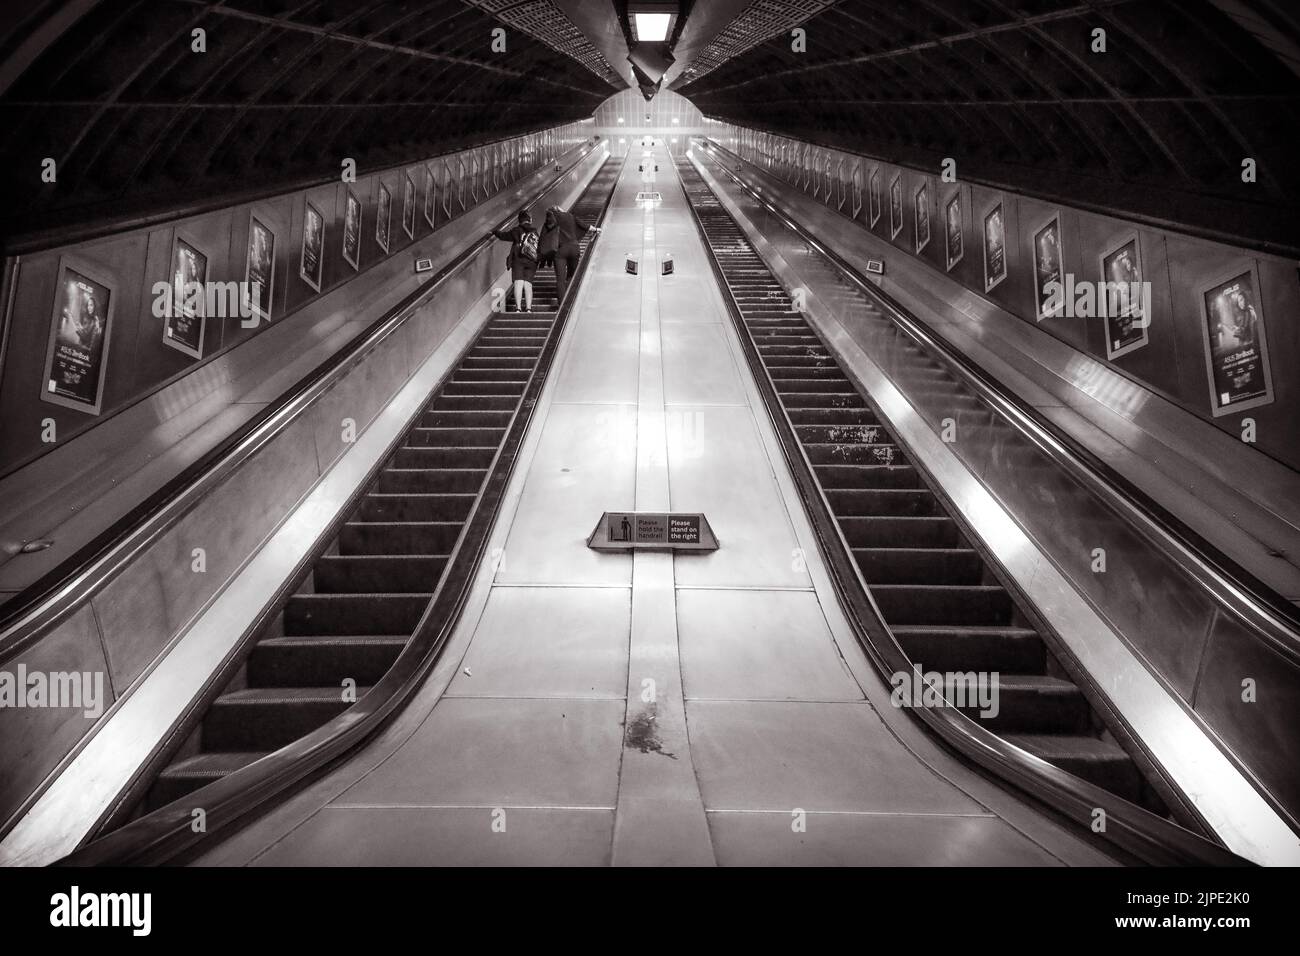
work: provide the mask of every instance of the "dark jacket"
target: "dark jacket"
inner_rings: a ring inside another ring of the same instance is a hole
[[[536,228],[517,225],[508,229],[500,230],[492,229],[492,235],[499,240],[511,242],[511,250],[507,260],[507,267],[511,267],[520,258],[518,254],[522,237],[529,232],[536,232]]]
[[[559,235],[558,249],[561,254],[576,254],[581,240],[589,230],[590,226],[579,221],[572,213],[557,209],[555,213]]]

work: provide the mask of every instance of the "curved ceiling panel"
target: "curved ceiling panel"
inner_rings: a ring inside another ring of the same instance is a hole
[[[788,33],[731,58],[693,82],[675,87],[709,116],[937,171],[944,157],[956,159],[958,177],[1093,208],[1114,211],[1293,254],[1300,249],[1300,158],[1294,145],[1300,121],[1300,79],[1295,71],[1300,24],[1295,6],[1279,0],[1236,0],[1221,5],[1198,0],[843,0],[806,21],[807,52],[794,52]],[[1256,160],[1257,182],[1242,182],[1244,158]],[[1095,29],[1105,30],[1106,52],[1092,52]]]
[[[0,160],[9,172],[0,188],[9,233],[160,210],[203,198],[273,188],[338,175],[343,157],[353,157],[364,170],[590,116],[613,88],[589,69],[531,36],[508,27],[506,53],[491,50],[494,18],[460,0],[106,0],[81,2],[87,11],[46,45],[0,97]],[[56,160],[57,182],[41,182],[41,163],[46,157]],[[205,31],[206,53],[193,51],[194,30]],[[42,23],[24,26],[38,37]],[[22,43],[6,37],[9,50]]]

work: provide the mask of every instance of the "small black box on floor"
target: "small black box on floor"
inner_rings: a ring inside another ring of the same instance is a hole
[[[673,274],[674,270],[674,263],[671,253],[666,253],[661,264],[661,273],[665,276]]]
[[[638,274],[639,268],[638,261],[630,251],[626,256],[625,268],[627,273],[634,275]]]

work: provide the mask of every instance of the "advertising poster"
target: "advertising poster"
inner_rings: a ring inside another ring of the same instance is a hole
[[[423,207],[423,214],[427,224],[433,229],[436,225],[436,184],[435,177],[432,167],[426,166],[424,170],[425,188]]]
[[[874,227],[880,218],[882,213],[881,181],[880,168],[876,167],[872,171],[869,178],[869,197],[870,226]]]
[[[405,176],[403,201],[402,220],[403,229],[410,238],[414,238],[414,233],[416,217],[416,189],[414,181],[409,173]]]
[[[1105,323],[1107,343],[1107,358],[1111,359],[1136,350],[1147,344],[1150,317],[1143,315],[1143,297],[1141,292],[1143,278],[1138,235],[1133,233],[1115,249],[1100,256],[1100,267],[1103,294],[1099,296],[1099,309]]]
[[[202,354],[206,316],[206,290],[208,259],[194,245],[177,235],[173,241],[170,273],[171,299],[170,308],[164,322],[163,343],[195,358],[202,358]]]
[[[946,269],[950,271],[962,258],[964,253],[963,236],[963,218],[961,204],[961,195],[959,189],[950,199],[946,205],[945,210]]]
[[[272,231],[254,216],[250,216],[250,223],[246,259],[245,282],[245,311],[248,316],[256,315],[263,320],[270,321],[273,296],[275,243],[275,237]]]
[[[360,238],[362,227],[362,206],[360,200],[349,190],[347,194],[343,234],[343,257],[355,270],[359,270],[359,260]]]
[[[379,192],[376,217],[376,239],[383,252],[388,254],[391,226],[391,213],[392,195],[389,189],[381,182],[379,186]]]
[[[988,292],[1006,278],[1007,268],[1005,253],[1005,229],[1001,202],[990,210],[984,218],[983,237],[983,244],[985,291]]]
[[[916,237],[916,250],[918,254],[924,249],[930,240],[930,222],[928,202],[928,184],[924,183],[915,192],[914,201]]]
[[[890,186],[890,231],[891,239],[896,238],[903,228],[903,207],[901,173],[895,175]]]
[[[1058,290],[1064,288],[1059,215],[1053,217],[1034,233],[1032,237],[1035,285],[1036,320],[1040,320],[1062,314],[1064,303],[1063,293],[1053,298],[1047,287],[1055,283]]]
[[[325,224],[324,217],[309,201],[305,206],[304,224],[300,260],[300,277],[318,293],[321,289],[323,270],[323,251]]]
[[[443,161],[443,175],[442,206],[444,213],[444,218],[449,219],[452,214],[452,200],[455,187],[455,181],[451,166],[449,161]]]
[[[857,219],[860,215],[862,208],[862,171],[861,164],[856,164],[853,170],[852,177],[852,218]]]
[[[1253,268],[1202,289],[1203,326],[1212,410],[1215,417],[1272,402],[1273,392],[1256,274]]]
[[[467,181],[469,177],[469,169],[463,156],[458,159],[458,167],[459,173],[457,181],[458,187],[457,198],[461,211],[468,208],[467,197]]]
[[[108,280],[91,269],[65,260],[60,262],[46,361],[42,398],[48,402],[92,414],[99,414],[102,406],[105,367],[111,330],[114,287]]]

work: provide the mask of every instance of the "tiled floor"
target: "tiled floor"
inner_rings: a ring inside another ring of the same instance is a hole
[[[266,864],[1044,864],[1099,859],[1072,837],[958,765],[890,710],[857,648],[841,644],[809,569],[811,537],[788,480],[774,471],[768,424],[738,356],[709,267],[669,161],[659,147],[661,206],[649,213],[636,206],[636,156],[626,168],[536,419],[532,452],[512,481],[517,506],[496,533],[505,545],[480,614],[461,623],[474,629],[462,657],[439,666],[448,689],[400,718],[402,729],[296,801],[291,811],[269,815],[239,835],[239,846],[211,859]],[[604,509],[667,507],[674,509],[706,512],[722,544],[713,555],[597,554],[584,541]],[[624,273],[624,255],[641,250],[641,275]],[[671,251],[675,275],[660,277],[655,258]]]

